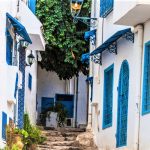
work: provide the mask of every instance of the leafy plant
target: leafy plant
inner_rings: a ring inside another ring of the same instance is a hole
[[[22,129],[15,129],[15,133],[19,134],[23,137],[24,149],[25,150],[26,150],[34,145],[40,144],[44,142],[46,139],[45,137],[41,136],[41,132],[38,128],[38,127],[31,125],[28,114],[25,114],[24,117],[24,128]]]
[[[84,32],[90,29],[86,26],[86,25],[79,21],[76,25],[73,21],[73,19],[70,12],[70,4],[69,0],[37,0],[37,11],[36,13],[38,17],[43,24],[43,30],[44,36],[47,42],[46,49],[46,51],[41,53],[42,57],[42,62],[40,62],[41,67],[47,70],[48,71],[55,71],[58,75],[60,79],[69,79],[73,77],[74,75],[78,76],[79,71],[81,71],[85,74],[89,74],[87,69],[88,65],[86,64],[82,64],[81,61],[81,55],[89,50],[88,49],[89,44],[84,39]],[[84,3],[81,15],[89,17],[90,13],[90,4],[91,0],[85,0]]]
[[[56,112],[57,114],[57,122],[59,127],[65,126],[64,125],[66,121],[66,118],[68,113],[65,107],[62,103],[57,103],[59,102],[55,103],[55,105],[53,105],[46,110],[46,111],[42,113],[42,117],[46,116],[45,117],[44,121],[45,120],[46,122],[46,117],[50,118],[51,111],[52,112]]]

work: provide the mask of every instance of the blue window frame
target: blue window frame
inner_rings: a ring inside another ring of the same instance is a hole
[[[149,42],[145,44],[145,49],[144,64],[144,69],[143,84],[143,93],[142,108],[142,113],[143,115],[149,113],[150,113],[150,42]]]
[[[8,30],[6,28],[6,61],[8,65],[12,65],[12,54],[13,44],[13,40]]]
[[[6,140],[6,132],[7,118],[7,114],[4,112],[2,112],[2,139],[5,140]]]
[[[28,87],[31,91],[32,87],[32,76],[29,72],[28,79]]]
[[[116,141],[116,147],[120,147],[125,146],[127,145],[127,141],[128,133],[127,135],[128,121],[128,103],[129,87],[129,65],[127,61],[128,60],[124,60],[121,66],[119,79],[118,90],[118,102],[117,119],[117,124]]]
[[[104,75],[104,92],[103,107],[103,129],[107,128],[111,126],[112,126],[112,114],[113,98],[113,79],[114,65],[109,66],[106,70],[105,68]]]
[[[14,98],[16,98],[17,94],[18,86],[18,73],[16,73],[16,77],[15,86],[14,94]]]
[[[100,17],[104,18],[107,17],[107,16],[113,9],[114,0],[100,0]]]
[[[36,0],[28,0],[28,6],[33,13],[35,14],[36,12]]]

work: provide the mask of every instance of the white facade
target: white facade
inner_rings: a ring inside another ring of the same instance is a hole
[[[16,84],[16,73],[18,73],[19,79],[18,84],[18,88],[21,88],[22,80],[22,76],[19,71],[19,65],[15,66],[9,65],[6,62],[6,13],[9,13],[13,18],[18,17],[20,22],[25,28],[29,28],[30,21],[29,21],[31,18],[29,17],[32,17],[32,21],[33,24],[37,25],[33,32],[30,28],[30,32],[28,34],[32,33],[33,35],[36,30],[36,35],[32,37],[39,36],[37,37],[41,39],[39,43],[39,49],[36,46],[36,49],[32,49],[33,51],[33,55],[34,55],[36,59],[37,55],[37,51],[34,51],[35,50],[44,50],[44,40],[41,34],[40,28],[42,25],[34,15],[28,7],[25,2],[19,1],[19,8],[22,7],[26,9],[27,10],[21,10],[25,12],[22,15],[20,10],[17,14],[17,8],[18,0],[2,0],[0,3],[0,42],[1,46],[0,55],[0,69],[1,67],[0,80],[1,84],[0,89],[0,137],[0,148],[3,148],[5,144],[5,140],[2,137],[2,124],[3,120],[2,116],[2,112],[5,112],[7,115],[7,125],[9,122],[9,118],[14,119],[14,115],[16,118],[16,123],[17,125],[18,110],[17,105],[18,107],[18,96],[14,97],[14,93]],[[26,65],[25,72],[25,93],[24,97],[25,105],[25,109],[24,111],[28,113],[30,117],[32,123],[36,124],[36,103],[37,83],[37,62],[35,62],[31,67],[27,66]],[[28,88],[28,76],[29,72],[32,76],[32,88],[30,91]],[[27,27],[27,22],[25,25],[25,20],[24,22],[25,16],[28,20],[28,25]],[[35,42],[31,45],[34,46]],[[41,45],[43,46],[41,49]],[[19,52],[17,52],[18,54],[19,56]],[[13,107],[16,106],[15,108]]]
[[[150,124],[150,114],[142,115],[143,96],[143,79],[145,43],[150,42],[150,16],[148,12],[150,6],[148,1],[138,1],[132,0],[128,1],[118,0],[114,0],[114,6],[112,11],[104,19],[99,17],[100,7],[100,0],[93,0],[92,7],[92,16],[94,16],[94,12],[96,12],[96,17],[98,18],[98,22],[96,36],[96,46],[91,46],[91,52],[98,47],[115,33],[120,30],[125,29],[131,27],[131,29],[134,34],[134,43],[123,38],[117,39],[117,55],[113,53],[109,53],[106,49],[102,54],[102,65],[98,65],[91,61],[90,64],[90,76],[93,76],[94,81],[93,94],[93,102],[89,106],[89,121],[88,130],[90,126],[94,134],[96,144],[100,150],[116,150],[114,149],[123,150],[146,150],[150,149],[150,145],[149,142],[150,138],[148,133]],[[119,78],[121,66],[124,60],[128,61],[129,69],[129,83],[128,104],[127,127],[127,141],[126,145],[116,147],[117,139],[117,127],[118,105],[118,94]],[[112,124],[110,127],[103,129],[104,95],[104,70],[113,64],[114,66],[113,82],[112,115]],[[96,5],[96,7],[93,6]]]
[[[38,110],[38,114],[42,113],[41,112],[41,109],[42,97],[50,98],[54,98],[54,102],[56,98],[56,94],[69,94],[74,95],[74,109],[73,107],[74,115],[74,120],[76,116],[76,78],[71,79],[70,81],[60,80],[56,73],[54,72],[48,72],[44,69],[41,69],[40,65],[38,68],[38,90],[37,94]],[[87,77],[82,74],[79,75],[78,88],[78,93],[77,112],[77,125],[86,125],[87,123],[87,93],[86,78]],[[75,123],[74,121],[73,125],[74,127],[74,123]]]

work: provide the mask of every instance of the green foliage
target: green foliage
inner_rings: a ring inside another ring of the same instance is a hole
[[[74,75],[78,75],[79,71],[83,71],[84,75],[88,73],[87,69],[87,65],[81,63],[81,55],[87,51],[88,51],[88,46],[89,44],[84,40],[83,33],[88,29],[86,25],[80,22],[79,21],[76,25],[73,21],[73,19],[70,12],[70,4],[69,0],[37,0],[37,13],[36,13],[41,22],[43,23],[44,33],[45,40],[47,41],[46,50],[46,51],[42,53],[42,62],[40,63],[41,67],[46,69],[48,71],[55,71],[61,79],[69,79],[73,77]],[[89,16],[90,12],[89,7],[90,9],[90,4],[91,0],[85,0],[84,2],[83,9],[81,15],[85,16]]]
[[[25,114],[24,117],[24,129],[15,129],[15,133],[20,134],[23,138],[24,148],[25,150],[32,146],[33,144],[37,145],[35,144],[40,144],[44,142],[46,139],[45,137],[41,136],[41,132],[38,128],[38,127],[31,125],[28,114]]]
[[[66,120],[67,115],[68,113],[63,104],[59,103],[56,103],[53,109],[55,113],[56,111],[58,115],[57,120],[59,128],[60,127],[64,126],[64,124]]]
[[[44,112],[41,114],[42,117],[41,120],[42,118],[41,122],[45,125],[46,119],[46,117],[50,117],[51,112],[56,112],[57,114],[57,122],[59,127],[65,126],[64,125],[66,121],[66,118],[68,113],[63,104],[56,102],[58,103],[54,103],[56,104],[50,107]]]

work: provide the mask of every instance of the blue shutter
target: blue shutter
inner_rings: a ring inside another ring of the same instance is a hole
[[[33,13],[35,14],[36,10],[36,0],[28,0],[28,6]]]
[[[32,77],[30,73],[29,72],[28,79],[28,87],[31,91],[32,87]]]
[[[127,125],[128,117],[128,101],[129,85],[129,66],[127,61],[125,61],[127,60],[123,61],[121,68],[119,80],[118,93],[118,104],[117,121],[117,126],[116,143],[116,147],[120,147],[128,145],[127,144],[127,131],[128,123]]]
[[[114,0],[100,0],[100,17],[104,18],[113,10],[113,6]]]
[[[2,139],[6,140],[6,133],[7,119],[7,114],[3,112],[2,113]]]
[[[16,96],[18,88],[18,73],[16,73],[16,77],[15,86],[14,96],[16,99]]]
[[[8,65],[12,65],[12,53],[13,39],[11,37],[11,36],[8,30],[6,30],[6,61]]]
[[[107,68],[104,72],[104,92],[103,107],[103,129],[107,128],[111,126],[112,126],[112,113],[113,97],[113,75],[114,65],[111,65],[111,66]]]
[[[144,67],[144,72],[143,87],[143,94],[142,109],[142,113],[143,115],[149,113],[150,113],[150,43],[148,43],[147,45],[146,43],[145,50]]]

